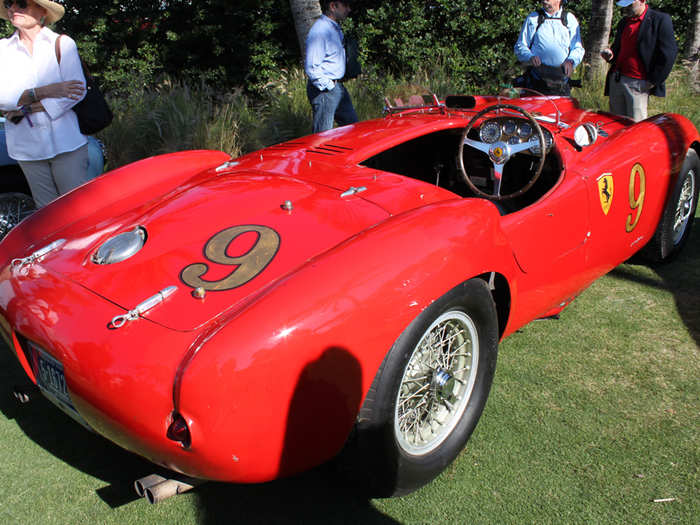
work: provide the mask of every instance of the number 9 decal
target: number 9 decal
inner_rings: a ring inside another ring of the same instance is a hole
[[[628,215],[626,223],[626,230],[628,233],[633,231],[636,227],[641,216],[645,197],[645,172],[643,167],[639,164],[635,164],[632,169],[630,174],[629,191],[629,204],[633,212]],[[637,175],[639,178],[639,191],[637,196],[636,192],[636,183]],[[636,217],[633,218],[634,212],[636,209]]]
[[[201,287],[209,291],[222,291],[237,288],[249,282],[262,272],[276,255],[280,245],[280,237],[276,231],[268,227],[256,225],[242,225],[229,228],[220,232],[212,237],[205,246],[204,255],[210,261],[221,265],[236,266],[234,270],[223,279],[216,281],[209,281],[201,278],[209,271],[209,265],[202,263],[190,264],[181,271],[181,280],[189,286],[195,288]],[[226,252],[235,239],[244,234],[252,232],[257,233],[257,238],[254,244],[247,252],[240,255],[231,257]]]

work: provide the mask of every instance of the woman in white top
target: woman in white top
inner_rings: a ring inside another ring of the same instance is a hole
[[[26,177],[37,207],[42,207],[60,195],[88,181],[88,158],[87,137],[80,132],[76,115],[71,109],[85,95],[85,80],[76,44],[70,37],[64,36],[59,40],[61,61],[59,65],[56,53],[56,39],[60,36],[45,26],[54,23],[62,17],[65,11],[60,4],[47,0],[0,0],[0,17],[9,20],[17,30],[11,37],[0,40],[0,108],[6,115],[5,129],[9,157],[17,160]]]

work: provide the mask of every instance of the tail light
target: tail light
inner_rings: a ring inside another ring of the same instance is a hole
[[[167,438],[173,441],[178,442],[185,448],[189,448],[191,444],[191,435],[186,421],[180,414],[174,413],[172,416],[172,421],[168,428],[166,435]]]

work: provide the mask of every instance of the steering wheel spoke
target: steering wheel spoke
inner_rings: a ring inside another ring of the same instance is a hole
[[[472,139],[464,138],[464,144],[465,144],[484,153],[489,154],[490,149],[491,145],[487,143]]]
[[[497,197],[501,197],[500,193],[502,181],[503,171],[504,164],[498,164],[494,163],[494,180],[493,195]]]
[[[472,117],[462,134],[459,144],[457,162],[466,183],[475,194],[491,200],[503,200],[520,196],[531,188],[539,177],[544,167],[546,150],[544,134],[541,125],[528,111],[518,106],[507,104],[495,104],[485,108]],[[469,138],[469,133],[477,122],[488,113],[500,112],[504,110],[514,111],[524,116],[528,121],[535,133],[529,142],[514,144],[507,144],[501,141],[487,143]],[[505,164],[515,155],[531,148],[537,148],[539,158],[539,162],[533,174],[524,186],[518,190],[511,193],[502,195],[501,191]],[[467,173],[464,163],[464,149],[465,145],[487,154],[492,162],[494,169],[493,174],[494,178],[493,193],[487,193],[477,188]]]
[[[510,145],[510,151],[512,155],[525,151],[531,148],[538,148],[539,144],[537,137],[533,137],[530,141],[518,144]]]

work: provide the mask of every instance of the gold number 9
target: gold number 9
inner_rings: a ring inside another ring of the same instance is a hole
[[[633,220],[633,213],[630,213],[627,218],[626,226],[626,230],[628,233],[634,230],[638,223],[642,212],[645,195],[645,172],[643,167],[639,164],[635,164],[632,169],[630,174],[629,191],[629,199],[630,207],[633,211],[636,210],[636,216]],[[639,177],[639,192],[636,197],[636,180],[638,175]]]
[[[201,277],[210,270],[207,264],[197,263],[186,266],[181,273],[181,278],[184,283],[194,288],[200,287],[210,291],[220,291],[229,290],[244,285],[263,271],[275,256],[280,246],[280,238],[277,232],[268,227],[256,225],[242,225],[226,229],[212,237],[205,246],[205,256],[210,261],[222,265],[237,266],[229,275],[219,281],[207,281]],[[258,237],[255,243],[246,253],[232,257],[226,254],[228,248],[235,239],[244,234],[256,232]]]

